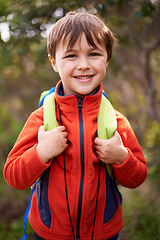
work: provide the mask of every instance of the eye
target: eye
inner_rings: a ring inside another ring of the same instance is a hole
[[[97,56],[101,55],[99,53],[95,52],[91,53],[90,54],[91,57]]]
[[[74,54],[69,54],[71,55],[68,55],[64,58],[74,58],[78,57]]]

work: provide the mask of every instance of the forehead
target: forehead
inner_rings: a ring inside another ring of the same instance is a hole
[[[95,48],[95,49],[103,47],[105,48],[105,44],[104,41],[98,41],[96,37],[92,34],[89,35],[91,36],[88,36],[84,33],[86,32],[82,32],[79,36],[74,37],[72,33],[70,33],[67,37],[63,36],[62,40],[60,41],[58,45],[61,44],[61,46],[65,47],[68,50],[70,50],[74,48],[75,47],[79,47],[79,48],[83,47],[83,45],[87,43],[90,48]]]

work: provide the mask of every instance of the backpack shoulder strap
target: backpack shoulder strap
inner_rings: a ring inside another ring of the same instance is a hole
[[[30,197],[29,203],[26,210],[23,221],[23,227],[24,233],[21,239],[22,240],[26,240],[27,238],[27,229],[26,231],[27,227],[28,217],[31,206],[31,202],[33,195],[33,194],[35,190],[35,188],[32,188],[32,191]]]
[[[44,127],[46,131],[52,130],[52,129],[57,127],[58,125],[58,123],[56,119],[55,106],[55,96],[54,98],[55,92],[55,88],[51,88],[51,90],[47,91],[45,91],[41,94],[39,102],[39,106],[40,108],[43,104],[44,106],[43,116],[44,118]],[[31,202],[33,194],[35,190],[35,183],[32,188],[32,190],[28,206],[25,213],[23,221],[24,222],[23,226],[24,234],[21,240],[26,240],[27,238],[27,234],[26,230],[28,219],[29,212],[31,207]]]
[[[99,111],[97,122],[98,124],[98,128],[97,133],[98,131],[98,137],[102,139],[108,139],[112,137],[117,128],[117,122],[115,112],[112,106],[105,93],[103,92],[100,106]],[[45,91],[44,93],[43,91],[40,101],[41,103],[43,100],[43,104],[42,102],[41,105],[44,104],[44,126],[46,131],[48,131],[57,127],[58,125],[57,118],[56,120],[55,103],[55,92],[51,91]]]
[[[112,105],[111,104],[107,97],[105,93],[103,91],[102,96],[102,98],[99,111],[97,122],[98,126],[97,127],[98,137],[102,139],[110,139],[113,135],[117,128],[117,121],[115,112]],[[111,164],[106,164],[107,170],[108,172],[110,177],[114,180],[114,173],[113,168]]]
[[[113,108],[113,107],[105,94],[103,92],[102,97],[101,103],[100,105],[98,117],[97,121],[98,127],[98,137],[102,139],[110,139],[113,135],[117,128],[117,122],[115,112]]]
[[[55,103],[55,93],[53,92],[51,93],[45,97],[44,102],[44,109],[43,113],[44,121],[44,127],[46,131],[52,130],[53,129],[57,127],[58,127],[58,123],[56,118]]]
[[[55,87],[52,87],[50,90],[44,91],[41,93],[39,102],[39,106],[40,108],[43,104],[44,100],[46,97],[47,96],[52,93],[55,92]]]

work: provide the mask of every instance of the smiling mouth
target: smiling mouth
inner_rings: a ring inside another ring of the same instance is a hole
[[[91,79],[94,75],[90,75],[86,76],[75,76],[76,79],[83,80]]]

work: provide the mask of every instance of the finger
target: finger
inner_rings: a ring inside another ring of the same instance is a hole
[[[100,145],[95,144],[94,147],[96,151],[100,151],[101,147]]]
[[[96,149],[95,152],[97,156],[99,156],[101,152],[100,151]]]
[[[61,136],[63,138],[67,138],[68,134],[66,131],[62,131],[58,130],[54,133],[59,134],[59,136]]]
[[[39,128],[39,132],[44,132],[45,130],[44,126],[42,124]]]
[[[65,127],[63,126],[59,126],[54,129],[53,130],[57,131],[61,131],[61,132],[65,131]]]
[[[66,142],[65,151],[68,147],[68,144]]]
[[[56,133],[64,132],[65,128],[64,126],[59,126],[55,128],[48,131],[46,132],[50,132],[53,133],[51,132]]]
[[[96,154],[99,160],[104,161],[104,159],[101,152],[100,151],[96,151]]]
[[[98,159],[104,163],[109,163],[108,160],[109,159],[105,156],[104,158],[104,154],[100,151],[96,151],[96,156],[97,154]]]
[[[100,138],[96,137],[94,143],[96,144],[94,145],[99,145],[99,139]]]
[[[95,139],[95,145],[98,146],[103,146],[106,141],[106,138],[105,140],[103,139],[99,139],[97,136]]]
[[[66,139],[68,135],[68,133],[67,132],[63,132],[63,135]]]

